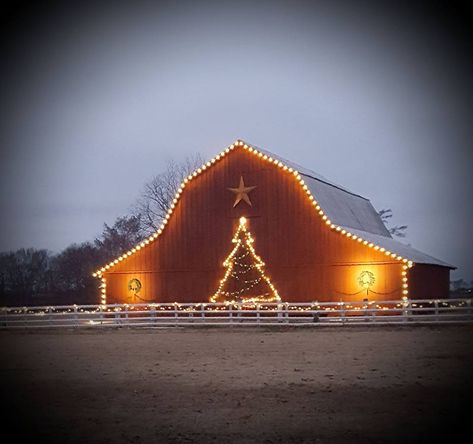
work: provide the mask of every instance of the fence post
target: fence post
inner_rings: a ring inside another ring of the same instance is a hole
[[[376,308],[377,301],[373,301],[369,304],[371,304],[371,307],[375,306],[375,309],[371,308],[371,313],[370,311],[371,316],[370,320],[373,322],[376,322],[378,314],[378,308]]]
[[[258,303],[256,304],[257,314],[257,325],[260,326],[260,304]]]
[[[315,313],[313,315],[313,322],[320,322],[320,318],[318,308],[316,307],[319,307],[318,302],[319,301],[313,301],[311,307],[313,312],[315,309]]]
[[[232,324],[233,322],[233,304],[230,304],[228,305],[229,309],[229,323]]]
[[[75,303],[73,306],[74,316],[74,327],[78,327],[78,307]]]
[[[345,324],[346,319],[345,316],[346,315],[344,302],[343,301],[341,302],[340,303],[341,308],[342,306],[341,311],[341,318],[342,324]]]
[[[438,300],[436,300],[434,301],[435,313],[435,318],[437,322],[440,321],[439,317],[439,313]]]
[[[238,322],[241,322],[241,312],[242,308],[241,303],[238,303],[236,304],[238,312],[237,314]]]
[[[129,305],[127,304],[125,304],[125,323],[127,326],[128,328],[129,316]]]
[[[175,326],[179,325],[178,324],[178,310],[177,308],[178,306],[176,301],[174,304],[174,310]]]
[[[103,305],[99,305],[99,312],[100,324],[103,324],[103,307],[104,307]]]
[[[285,304],[285,311],[284,316],[285,314],[285,319],[286,323],[289,323],[289,304],[287,301]]]
[[[121,308],[119,307],[115,304],[114,310],[115,314],[114,316],[116,325],[120,325],[121,323],[121,319],[120,321],[121,315]]]
[[[153,319],[153,324],[157,324],[157,312],[156,307],[157,306],[153,305],[151,307],[151,316]]]
[[[201,305],[201,318],[203,323],[205,323],[205,305],[203,302]]]
[[[403,298],[403,322],[408,322],[409,320],[410,302],[411,301],[407,298]]]

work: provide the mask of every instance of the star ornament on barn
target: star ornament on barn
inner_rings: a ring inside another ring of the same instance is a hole
[[[249,206],[253,206],[248,195],[250,192],[256,188],[256,186],[245,186],[244,180],[242,176],[240,178],[240,182],[238,188],[228,188],[228,191],[229,190],[236,194],[236,196],[235,201],[233,205],[233,208],[237,206],[242,200],[248,204]]]

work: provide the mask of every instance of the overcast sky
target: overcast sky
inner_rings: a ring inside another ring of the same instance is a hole
[[[357,2],[357,8],[327,3],[237,1],[230,5],[223,2],[157,2],[111,3],[98,7],[31,7],[5,16],[2,76],[0,194],[2,213],[0,251],[29,246],[59,251],[70,243],[91,240],[101,232],[103,224],[129,212],[145,181],[161,171],[170,159],[180,160],[197,152],[208,159],[238,137],[314,170],[337,183],[369,198],[377,209],[392,207],[395,223],[409,225],[407,242],[416,248],[459,267],[452,277],[473,280],[472,239],[470,234],[473,212],[471,158],[473,134],[470,82],[472,74],[464,24],[445,10],[428,11],[375,7],[379,3]]]

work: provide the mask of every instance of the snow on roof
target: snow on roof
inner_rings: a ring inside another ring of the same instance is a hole
[[[279,160],[288,166],[298,171],[304,178],[305,182],[314,196],[317,200],[327,216],[334,224],[360,230],[390,238],[391,236],[378,214],[368,199],[356,194],[341,186],[332,182],[315,172],[297,164],[282,158],[268,151],[255,147],[256,148],[267,155]]]

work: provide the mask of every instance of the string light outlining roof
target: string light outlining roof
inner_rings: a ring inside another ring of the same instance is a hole
[[[240,148],[278,167],[285,172],[292,175],[302,188],[317,213],[329,229],[347,238],[379,251],[389,257],[410,267],[416,262],[444,265],[448,265],[436,259],[412,249],[421,255],[409,254],[410,247],[393,240],[382,223],[383,230],[375,226],[371,232],[350,227],[346,223],[342,224],[340,220],[333,220],[329,216],[329,212],[335,214],[337,219],[341,217],[331,208],[328,213],[323,206],[316,198],[312,190],[316,189],[315,182],[339,189],[345,193],[356,197],[368,203],[372,207],[368,200],[345,189],[331,182],[311,171],[301,167],[297,168],[296,165],[264,150],[255,147],[241,140],[237,140],[210,160],[205,163],[184,179],[180,185],[166,215],[157,231],[137,245],[117,258],[96,271],[92,276],[102,278],[103,273],[108,272],[116,265],[152,243],[162,234],[187,184],[218,162],[236,148]],[[385,242],[389,242],[389,247],[384,247]]]

